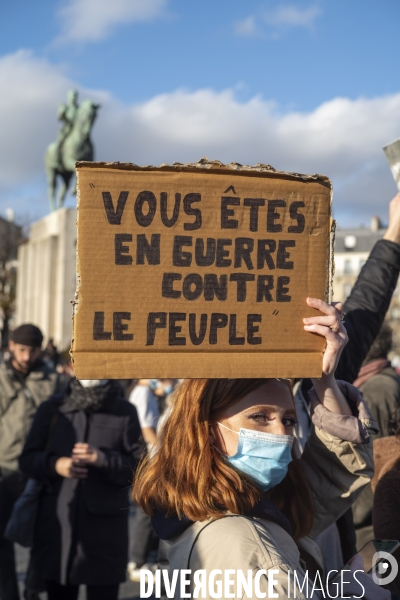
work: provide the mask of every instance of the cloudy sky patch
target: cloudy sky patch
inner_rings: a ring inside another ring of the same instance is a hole
[[[144,21],[150,21],[161,16],[168,0],[114,0],[110,1],[96,0],[70,0],[58,10],[58,18],[60,23],[61,33],[55,41],[63,43],[83,42],[97,42],[111,35],[118,26]]]
[[[9,207],[41,217],[49,211],[43,153],[58,134],[57,108],[71,88],[79,89],[80,101],[88,97],[102,104],[92,133],[97,160],[134,162],[141,165],[194,161],[205,155],[225,162],[268,163],[281,170],[327,174],[334,184],[334,210],[340,226],[367,224],[374,213],[386,220],[388,201],[397,191],[381,147],[400,135],[400,88],[394,65],[400,8],[398,0],[389,0],[384,8],[359,0],[346,4],[318,0],[267,1],[182,3],[175,0],[69,0],[56,4],[51,0],[35,3],[24,1],[24,12],[14,3],[5,4],[0,22],[0,125],[4,142],[0,147],[0,215]],[[74,197],[68,197],[68,206],[74,206]]]

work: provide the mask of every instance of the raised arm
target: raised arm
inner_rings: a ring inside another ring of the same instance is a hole
[[[325,338],[326,342],[326,347],[324,352],[322,368],[322,375],[320,379],[311,379],[316,393],[320,403],[331,412],[337,414],[351,416],[352,412],[335,378],[335,372],[342,352],[348,341],[347,332],[342,322],[343,316],[343,306],[340,302],[336,306],[330,305],[321,300],[313,298],[307,298],[307,304],[321,312],[321,316],[311,317],[303,319],[304,325],[304,329],[309,332]]]
[[[388,309],[397,281],[400,269],[400,192],[390,201],[389,214],[389,226],[382,239],[376,243],[366,263],[360,273],[350,295],[343,306],[346,316],[345,324],[348,333],[349,341],[341,356],[336,372],[336,378],[352,383],[356,378],[360,368],[372,344],[380,329]]]

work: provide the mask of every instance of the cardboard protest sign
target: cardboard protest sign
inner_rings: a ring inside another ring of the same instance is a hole
[[[398,139],[383,148],[391,170],[394,179],[397,185],[398,190],[400,191],[400,139]]]
[[[306,296],[328,299],[331,280],[331,182],[324,176],[310,176],[277,172],[268,165],[245,167],[236,164],[226,165],[204,159],[198,163],[166,165],[158,168],[115,163],[77,163],[78,199],[78,232],[77,251],[78,287],[74,313],[73,358],[77,377],[81,379],[163,377],[189,378],[210,377],[320,377],[325,339],[304,331],[302,319],[318,313],[306,305]]]

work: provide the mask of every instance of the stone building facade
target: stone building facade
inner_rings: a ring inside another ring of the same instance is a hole
[[[20,245],[18,253],[18,275],[16,325],[26,322],[35,323],[42,331],[46,341],[52,337],[59,351],[63,352],[70,347],[72,332],[72,303],[74,299],[76,284],[76,208],[60,208],[30,226],[29,240]]]

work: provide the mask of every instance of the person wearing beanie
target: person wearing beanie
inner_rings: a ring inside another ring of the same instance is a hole
[[[3,537],[5,528],[15,502],[24,489],[25,479],[19,468],[18,461],[27,435],[38,407],[58,389],[58,374],[41,360],[41,350],[43,335],[39,328],[33,324],[23,324],[16,328],[9,343],[10,359],[5,362],[0,362],[0,596],[1,600],[19,600],[13,543]]]

